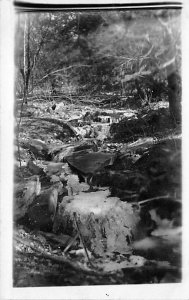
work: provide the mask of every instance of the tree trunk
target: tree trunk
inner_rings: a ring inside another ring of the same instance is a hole
[[[30,23],[29,18],[30,17],[26,16],[24,28],[24,53],[23,70],[23,76],[24,86],[23,95],[24,101],[27,105],[27,98],[29,86],[30,76],[31,71],[30,56]]]
[[[176,60],[178,53],[176,47],[175,42],[172,36],[172,32],[171,28],[168,23],[163,22],[161,18],[158,18],[159,21],[164,28],[165,30],[165,35],[164,40],[168,50],[165,54],[169,59],[173,59],[173,60],[172,64],[167,66],[166,71],[167,71],[168,91],[168,95],[169,107],[170,115],[174,124],[175,124],[181,120],[181,84],[180,79],[179,70],[177,67]]]
[[[169,74],[167,78],[168,82],[168,92],[169,108],[170,114],[173,121],[176,125],[176,123],[181,121],[181,98],[179,85],[180,85],[179,81],[179,77],[175,70],[173,73]]]
[[[137,93],[140,97],[141,99],[145,99],[145,95],[143,91],[140,86],[139,82],[136,78],[135,83],[137,89]]]
[[[131,243],[137,234],[140,217],[138,211],[134,211],[131,204],[122,202],[118,197],[109,197],[110,193],[109,190],[102,190],[88,193],[82,192],[77,195],[69,196],[64,197],[60,205],[54,222],[53,229],[54,232],[61,231],[64,233],[68,232],[74,237],[78,232],[87,248],[94,254],[100,256],[109,255],[115,252],[126,254],[131,250]],[[75,217],[77,219],[78,227],[75,223]]]

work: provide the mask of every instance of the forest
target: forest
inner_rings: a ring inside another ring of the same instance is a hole
[[[181,100],[182,96],[181,69],[181,9],[144,9],[136,10],[118,9],[74,10],[64,11],[24,12],[17,12],[15,23],[15,56],[14,157],[13,238],[14,242],[13,271],[14,287],[60,286],[162,283],[182,282],[182,247],[181,134]]]

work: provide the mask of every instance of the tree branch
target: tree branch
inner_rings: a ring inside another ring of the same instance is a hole
[[[124,76],[126,77],[120,81],[123,83],[124,83],[137,79],[139,77],[147,76],[151,75],[155,75],[153,74],[156,73],[161,70],[165,69],[171,66],[172,64],[174,68],[175,58],[174,56],[173,58],[172,58],[168,61],[159,66],[158,67],[151,70],[146,70],[146,71],[144,70],[145,66],[145,65],[142,66],[139,71],[132,74],[128,74]]]
[[[77,68],[84,67],[91,67],[91,65],[72,65],[72,66],[61,68],[63,69],[59,69],[51,72],[42,77],[39,81],[39,82],[51,75],[61,71],[63,71],[76,67],[76,68],[79,67]]]
[[[167,33],[170,34],[171,34],[171,29],[169,27],[168,23],[163,21],[158,15],[157,19],[160,23],[162,26],[163,27],[164,27]]]
[[[32,245],[28,239],[23,239],[19,237],[14,237],[15,241],[16,241],[23,244],[28,247],[29,247],[34,251],[36,251],[33,254],[38,257],[41,257],[52,260],[53,261],[56,263],[62,264],[66,264],[73,268],[74,269],[80,272],[82,271],[82,272],[93,275],[98,275],[107,276],[108,274],[108,273],[101,271],[101,272],[96,270],[88,269],[87,267],[83,267],[81,264],[75,263],[69,259],[65,257],[56,255],[54,255],[47,253],[39,246],[36,248],[33,246]]]

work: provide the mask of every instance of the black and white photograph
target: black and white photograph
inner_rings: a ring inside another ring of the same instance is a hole
[[[183,97],[182,58],[182,16],[183,6],[182,2],[150,2],[92,3],[79,3],[15,1],[12,8],[14,16],[13,45],[13,100],[12,104],[13,124],[12,198],[9,202],[12,207],[12,213],[9,221],[12,231],[11,239],[12,243],[12,288],[32,288],[102,286],[162,287],[183,282],[183,182],[182,109]],[[113,299],[107,293],[103,299]],[[157,299],[155,294],[151,299]]]

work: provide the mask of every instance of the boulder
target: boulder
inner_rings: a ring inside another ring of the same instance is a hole
[[[101,169],[102,169],[113,164],[115,157],[115,155],[110,153],[99,152],[89,153],[85,151],[79,151],[81,152],[76,152],[66,157],[66,160],[71,167],[75,170],[81,175],[85,177],[88,176],[92,176]]]
[[[67,165],[66,163],[58,162],[48,162],[45,168],[45,172],[50,178],[53,175],[59,176],[64,172],[65,168]]]
[[[21,143],[23,148],[28,149],[31,151],[36,159],[38,158],[47,160],[51,158],[49,154],[49,149],[45,142],[41,141],[43,140],[35,139],[30,139],[27,141],[22,141],[22,143]]]
[[[147,179],[147,190],[148,194],[144,196],[144,200],[147,196],[147,198],[156,196],[169,194],[171,196],[181,199],[181,140],[178,138],[171,139],[165,140],[154,145],[150,148],[142,155],[140,159],[136,161],[133,165],[133,169],[138,171],[145,175]]]
[[[94,140],[89,140],[87,139],[81,142],[78,142],[70,144],[62,145],[53,147],[49,152],[49,153],[52,157],[52,160],[55,162],[63,162],[67,156],[71,155],[72,153],[77,152],[84,150],[88,151],[89,152],[95,152],[99,149],[98,148]]]
[[[28,212],[29,221],[31,225],[35,228],[42,230],[51,230],[56,212],[56,211],[58,200],[58,196],[61,192],[63,186],[60,182],[55,184],[51,187],[43,190],[39,196],[35,198],[35,199],[30,206]]]
[[[14,200],[15,198],[14,205],[14,219],[17,221],[25,216],[28,211],[29,206],[33,203],[34,199],[40,194],[41,188],[41,184],[38,176],[33,176],[28,179],[23,181],[24,182],[15,183],[14,190]]]
[[[44,176],[45,174],[42,168],[40,167],[31,160],[29,160],[27,164],[27,166],[30,172],[34,175]]]

